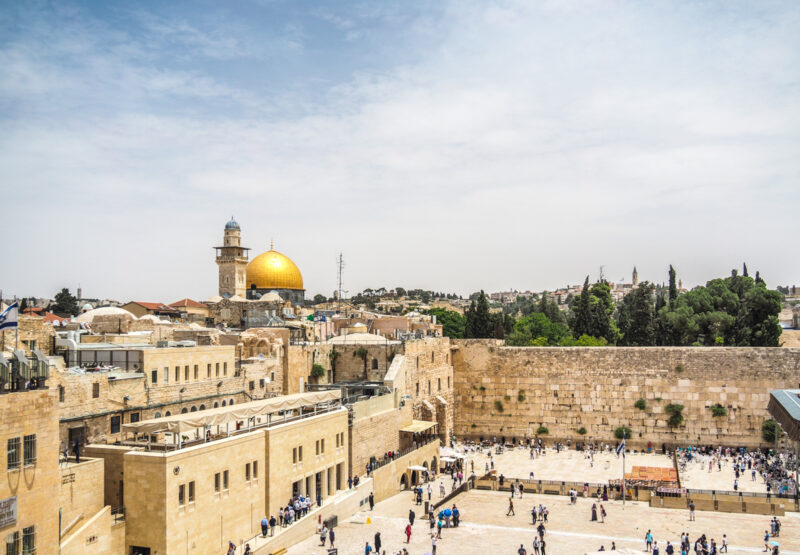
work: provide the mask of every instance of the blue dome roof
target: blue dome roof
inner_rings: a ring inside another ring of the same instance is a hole
[[[226,223],[225,227],[226,231],[228,229],[240,229],[240,227],[238,223],[232,217],[230,221]]]

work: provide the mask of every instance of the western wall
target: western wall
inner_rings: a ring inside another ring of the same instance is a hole
[[[614,429],[624,425],[631,429],[631,446],[671,444],[718,444],[750,446],[763,445],[761,426],[768,417],[769,390],[797,387],[800,382],[800,349],[789,348],[603,347],[507,347],[499,340],[454,340],[453,347],[455,413],[454,433],[459,437],[534,437],[540,426],[547,427],[549,440],[596,441],[614,441]],[[665,408],[669,403],[684,404],[682,425],[673,429],[668,424]],[[727,410],[725,416],[713,416],[711,407],[719,404]],[[634,407],[638,399],[645,399],[645,410]],[[577,432],[585,427],[585,436]]]

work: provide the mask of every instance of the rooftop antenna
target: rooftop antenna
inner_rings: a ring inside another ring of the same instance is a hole
[[[604,270],[605,266],[603,265],[602,264],[599,268],[599,282],[603,282],[605,281],[605,277]]]

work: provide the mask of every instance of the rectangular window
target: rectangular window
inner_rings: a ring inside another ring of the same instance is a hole
[[[431,382],[432,381],[428,380],[428,395],[432,394],[431,393]]]
[[[19,531],[15,531],[7,535],[6,540],[6,555],[18,555],[20,546],[20,535]]]
[[[7,466],[8,470],[16,469],[20,467],[20,437],[9,438],[7,442]]]
[[[245,482],[249,482],[251,478],[251,467],[250,463],[246,463],[245,468]]]
[[[450,378],[448,375],[447,380],[447,387],[449,390],[451,386],[450,383]]]
[[[220,473],[215,473],[214,478],[214,489],[215,493],[219,493],[220,491]]]
[[[175,383],[177,383],[179,382],[180,374],[180,367],[178,366],[176,366],[174,370],[174,373]]]
[[[159,370],[155,369],[151,371],[151,384],[155,385],[156,384],[158,383],[158,371]]]
[[[321,439],[321,444],[320,449],[321,447],[321,453],[324,454],[325,450],[325,438]]]
[[[297,463],[297,448],[295,447],[292,452],[292,463],[295,464]]]
[[[220,367],[219,363],[216,363],[215,366],[215,377],[219,377],[219,373]]]
[[[117,415],[110,418],[110,433],[115,434],[120,432],[121,420],[121,416]]]
[[[190,376],[189,371],[189,365],[186,365],[184,369],[184,381],[189,381]]]
[[[211,374],[211,365],[209,362],[207,365],[207,377],[210,378]]]
[[[199,369],[198,365],[195,364],[193,370],[194,380],[198,380],[199,376]]]
[[[188,485],[188,502],[192,504],[195,500],[195,481],[191,481]]]
[[[185,496],[186,490],[185,492],[186,487],[184,484],[180,484],[182,485],[179,485],[178,498],[178,506],[184,506],[185,504]]]
[[[140,421],[140,413],[138,412],[132,412],[134,413],[130,413],[130,423],[135,423]]]
[[[22,546],[22,555],[35,555],[36,551],[36,539],[35,526],[31,526],[23,529]]]
[[[99,398],[100,392],[100,386],[99,382],[96,382],[92,384],[92,397],[95,398]]]
[[[230,471],[227,470],[223,471],[223,489],[228,491],[229,487],[229,472]]]
[[[315,445],[315,454],[318,455],[320,454],[320,441],[318,440],[316,440]]]
[[[303,458],[303,448],[304,447],[300,446],[298,448],[298,458],[299,462],[302,462]]]
[[[419,382],[417,382],[416,385],[416,396],[419,396],[420,388]]]
[[[164,379],[164,383],[167,384],[169,383],[169,368],[167,367],[166,366],[163,370]]]
[[[258,477],[258,461],[253,461],[252,466],[252,473],[253,479],[257,479]]]
[[[336,441],[335,447],[338,448],[339,446],[339,434],[337,433],[335,437],[335,441]]]
[[[438,391],[441,391],[441,378],[436,379],[438,380]]]
[[[227,362],[224,362],[223,365],[223,373],[226,377],[227,375]]]
[[[24,465],[31,465],[36,463],[37,455],[37,447],[36,434],[24,436]]]
[[[65,400],[65,390],[64,386],[59,386],[59,402],[63,403]]]
[[[249,388],[251,391],[255,389],[255,384],[254,380],[250,380],[252,381],[249,381]]]

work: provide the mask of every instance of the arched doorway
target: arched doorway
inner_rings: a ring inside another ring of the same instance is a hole
[[[404,490],[408,488],[407,477],[405,473],[401,476],[400,483],[400,489]]]
[[[419,483],[419,476],[417,471],[413,470],[411,474],[411,485],[418,485]]]
[[[434,456],[431,461],[431,468],[434,472],[438,474],[439,473],[439,469],[437,465],[437,458],[438,457]]]
[[[224,399],[222,402],[222,407],[225,407],[226,406],[226,402]]]

